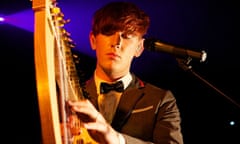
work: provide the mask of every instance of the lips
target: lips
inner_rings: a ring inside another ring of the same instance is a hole
[[[108,56],[113,59],[120,58],[120,56],[115,53],[107,53]]]

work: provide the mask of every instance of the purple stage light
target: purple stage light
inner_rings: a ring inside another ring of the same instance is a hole
[[[27,9],[29,10],[25,10],[9,15],[5,16],[4,21],[5,24],[8,24],[19,28],[24,29],[28,31],[33,32],[34,26],[34,20],[33,22],[34,18],[33,11],[32,9]]]

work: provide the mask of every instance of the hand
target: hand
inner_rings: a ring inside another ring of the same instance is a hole
[[[81,100],[75,102],[69,101],[68,103],[71,107],[72,110],[76,112],[79,117],[81,121],[81,125],[88,130],[88,132],[93,139],[97,142],[107,144],[118,144],[115,142],[119,142],[119,133],[112,128],[106,121],[102,115],[100,114],[89,100]]]
[[[75,140],[74,139],[74,137],[79,135],[81,134],[81,130],[80,121],[76,115],[69,115],[67,119],[67,122],[65,123],[60,123],[60,127],[62,139],[65,139],[65,136],[68,140],[69,141]]]

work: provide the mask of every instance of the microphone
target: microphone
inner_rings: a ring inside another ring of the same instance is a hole
[[[207,53],[204,50],[200,52],[193,51],[191,50],[178,47],[168,44],[160,42],[159,40],[152,38],[146,38],[144,41],[144,48],[151,51],[158,52],[163,52],[171,54],[177,56],[181,58],[192,58],[200,60],[200,62],[204,62],[205,61],[207,57]]]

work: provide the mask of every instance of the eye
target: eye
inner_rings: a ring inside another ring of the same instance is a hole
[[[101,32],[103,35],[110,36],[114,34],[114,32],[112,31],[103,31]]]
[[[112,25],[105,25],[107,26],[103,26],[101,30],[101,33],[104,35],[109,36],[113,35],[116,31],[116,27],[115,27]]]
[[[125,39],[130,39],[134,37],[135,37],[135,35],[131,33],[123,33],[121,36]]]

